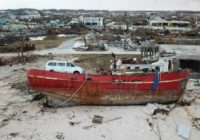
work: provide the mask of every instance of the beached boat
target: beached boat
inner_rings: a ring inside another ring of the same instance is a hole
[[[32,69],[28,71],[28,79],[30,88],[39,92],[57,97],[81,105],[130,105],[135,104],[158,103],[168,103],[175,102],[182,97],[185,88],[189,77],[189,70],[185,69],[172,72],[165,72],[157,73],[159,72],[151,73],[142,73],[127,75],[98,75],[78,74],[74,74],[53,72],[42,70]]]

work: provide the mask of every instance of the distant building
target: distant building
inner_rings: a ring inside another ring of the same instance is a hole
[[[200,21],[196,21],[196,26],[199,30],[200,28]]]
[[[0,10],[0,16],[5,14],[5,11],[4,10]]]
[[[82,22],[86,25],[91,26],[103,26],[103,18],[101,17],[80,17],[81,21]]]
[[[37,19],[41,18],[41,16],[39,12],[35,10],[26,10],[18,17],[21,19]]]
[[[54,14],[50,11],[43,11],[42,14],[44,17],[50,17]]]
[[[116,29],[116,30],[120,29],[123,30],[127,30],[127,25],[125,24],[117,24],[116,22],[113,22],[109,23],[105,26],[111,29]]]
[[[0,9],[0,18],[14,19],[16,19],[17,16],[13,13],[9,11],[1,11]]]
[[[47,22],[47,26],[50,27],[55,28],[64,27],[64,23],[62,21],[58,20],[51,20],[48,24]]]
[[[19,31],[25,29],[27,29],[27,26],[22,24],[12,24],[10,25],[2,25],[1,28],[3,31]]]
[[[173,20],[169,21],[162,19],[158,20],[151,20],[149,23],[151,27],[160,27],[168,29],[178,29],[185,28],[189,28],[191,24],[189,21],[183,21]]]
[[[70,23],[71,25],[78,24],[83,24],[87,26],[94,27],[99,27],[103,26],[103,17],[82,17],[82,16],[78,18],[72,18],[72,21]]]

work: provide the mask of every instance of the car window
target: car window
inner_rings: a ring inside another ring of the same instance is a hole
[[[56,66],[56,62],[50,62],[49,61],[48,66]]]
[[[75,65],[71,63],[67,63],[67,67],[75,67]]]
[[[65,63],[61,62],[60,63],[59,61],[58,66],[65,66]]]

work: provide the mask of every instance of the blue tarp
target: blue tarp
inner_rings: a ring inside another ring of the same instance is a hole
[[[152,87],[152,91],[153,89],[154,91],[158,89],[157,88],[159,83],[159,74],[157,70],[154,75],[154,82]]]

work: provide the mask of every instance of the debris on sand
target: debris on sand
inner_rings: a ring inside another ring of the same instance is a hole
[[[103,118],[104,117],[100,116],[95,115],[92,121],[92,123],[94,123],[101,124],[103,120]]]
[[[192,121],[193,127],[200,131],[200,118],[193,118]]]
[[[184,124],[179,124],[178,127],[178,135],[185,139],[189,139],[190,135],[191,128],[187,126]]]
[[[117,118],[110,119],[102,122],[101,124],[107,123],[113,121],[118,120],[123,118],[121,117],[115,117]],[[98,125],[101,125],[99,123],[95,123],[95,124],[83,127],[83,129],[89,129]]]
[[[64,139],[64,135],[63,132],[57,132],[56,138],[60,140],[63,140]]]
[[[193,101],[194,103],[195,99],[190,100],[189,101],[187,100],[181,100],[178,104],[181,106],[190,106]]]
[[[19,134],[17,133],[10,133],[9,135],[13,137],[15,137]]]
[[[44,95],[40,93],[40,94],[35,95],[31,101],[31,102],[38,101],[44,98],[46,96]]]
[[[1,121],[0,128],[6,126],[7,125],[9,120],[7,119],[5,119]]]
[[[55,109],[47,108],[43,107],[45,108],[41,108],[40,110],[44,115],[44,112],[56,113],[58,111]]]
[[[26,111],[21,112],[24,114],[28,112]]]
[[[72,121],[68,123],[72,126],[74,126],[81,123],[80,121],[78,122],[72,122]]]
[[[195,86],[200,87],[200,83],[196,84],[193,85]]]
[[[9,122],[10,120],[14,119],[14,117],[18,114],[15,113],[13,114],[12,114],[6,118],[2,120],[0,124],[0,128],[6,126]]]
[[[147,118],[146,120],[148,124],[151,129],[152,132],[153,129],[153,124],[152,120]]]
[[[149,115],[153,115],[160,114],[168,115],[170,111],[174,108],[175,105],[171,104],[173,105],[167,105],[153,104],[150,103],[148,104],[144,107],[142,111],[147,114]]]
[[[194,84],[194,86],[199,87],[200,87],[200,80],[196,80]]]
[[[12,83],[11,88],[17,89],[18,90],[22,92],[28,92],[29,90],[29,88],[27,82],[22,82],[18,83]]]

